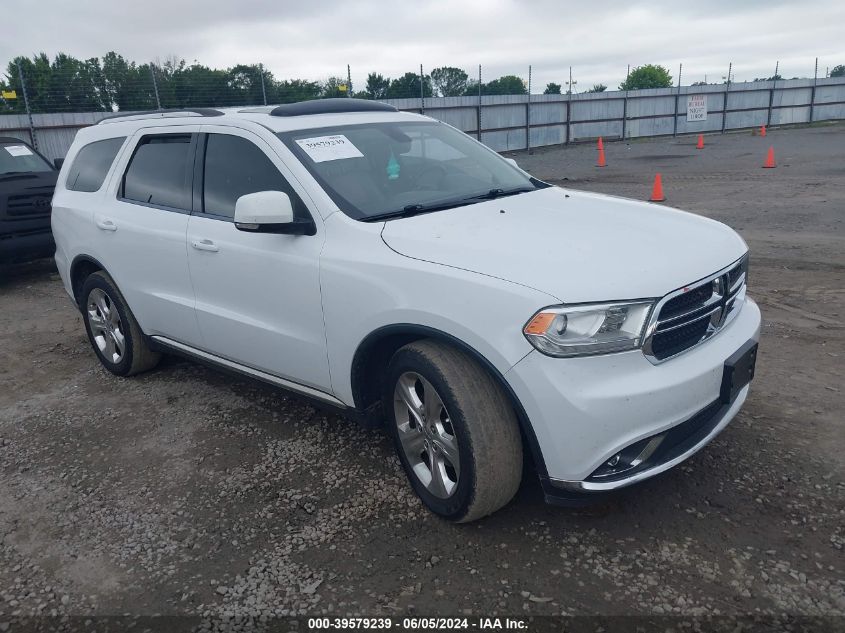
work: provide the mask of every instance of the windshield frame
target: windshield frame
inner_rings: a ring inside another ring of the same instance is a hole
[[[301,128],[274,133],[343,213],[356,221],[367,222],[386,221],[410,216],[436,212],[451,208],[475,204],[497,197],[488,195],[495,187],[491,187],[477,191],[468,191],[463,195],[440,199],[425,200],[419,204],[409,204],[378,213],[369,213],[359,208],[336,190],[314,167],[314,163],[302,147],[297,144],[294,139],[305,136],[318,137],[342,134],[351,128],[396,125],[418,127],[444,126],[452,129],[455,133],[463,135],[470,141],[479,145],[509,168],[525,179],[525,190],[518,193],[525,193],[552,186],[531,176],[512,164],[495,151],[454,127],[434,119],[426,120],[386,121],[364,121],[314,128]],[[510,192],[504,195],[518,195]]]

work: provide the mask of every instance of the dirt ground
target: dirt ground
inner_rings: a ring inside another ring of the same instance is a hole
[[[50,260],[0,272],[0,619],[33,615],[190,614],[214,618],[286,614],[451,615],[631,614],[738,615],[746,614],[845,615],[845,379],[845,227],[845,124],[773,131],[764,139],[747,132],[706,137],[706,149],[697,152],[693,137],[606,143],[608,168],[597,168],[592,144],[514,154],[523,168],[558,185],[646,199],[655,172],[661,171],[668,203],[728,223],[742,234],[751,248],[750,292],[762,306],[764,321],[757,376],[743,412],[712,444],[682,466],[600,505],[576,510],[545,506],[537,482],[526,479],[515,501],[492,517],[463,527],[446,524],[424,511],[413,495],[385,436],[256,384],[244,382],[177,358],[166,359],[156,372],[121,380],[101,370]],[[761,169],[768,146],[776,148],[777,169]]]

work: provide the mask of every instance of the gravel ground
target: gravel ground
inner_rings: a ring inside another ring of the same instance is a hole
[[[845,434],[843,428],[845,277],[845,125],[771,131],[765,140],[747,133],[707,137],[705,150],[695,151],[695,137],[606,144],[609,167],[596,169],[593,145],[548,149],[515,158],[534,175],[562,185],[646,199],[654,172],[661,170],[669,203],[726,222],[740,231],[751,247],[751,292],[761,305],[765,319],[756,381],[742,414],[707,448],[677,469],[600,505],[576,510],[545,506],[537,482],[527,479],[514,502],[492,517],[463,527],[446,524],[424,511],[412,493],[385,437],[261,386],[232,378],[180,359],[167,358],[156,372],[119,380],[101,369],[88,345],[79,316],[69,304],[51,261],[5,269],[0,276],[0,624],[15,616],[188,614],[214,619],[298,614],[447,615],[534,614],[845,615]],[[774,145],[780,166],[772,171],[760,169],[768,145]]]

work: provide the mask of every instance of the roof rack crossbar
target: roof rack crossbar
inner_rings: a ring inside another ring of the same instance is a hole
[[[377,111],[382,112],[398,112],[396,107],[382,102],[351,98],[329,98],[327,99],[318,99],[288,104],[280,105],[270,111],[270,115],[279,117],[300,116],[319,114]]]
[[[174,108],[151,111],[145,111],[129,113],[119,113],[105,117],[98,122],[98,124],[102,123],[106,121],[114,122],[118,119],[123,119],[164,118],[169,115],[185,114],[203,117],[212,117],[223,116],[224,112],[211,108]]]

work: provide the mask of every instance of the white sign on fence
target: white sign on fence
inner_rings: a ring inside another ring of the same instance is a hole
[[[689,95],[687,105],[687,122],[692,122],[707,121],[707,100],[705,95]]]

